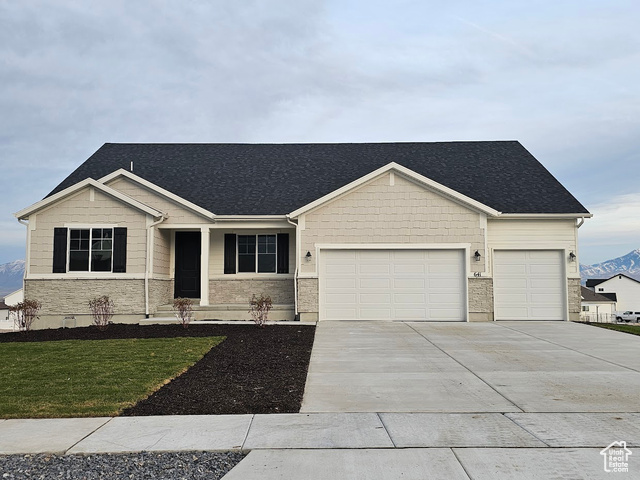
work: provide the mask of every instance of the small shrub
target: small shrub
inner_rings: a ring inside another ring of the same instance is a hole
[[[114,303],[108,296],[104,295],[93,299],[94,300],[89,301],[89,306],[93,319],[93,323],[100,331],[106,330],[114,314]]]
[[[189,324],[193,318],[193,301],[188,298],[175,298],[173,304],[173,310],[176,316],[181,323],[184,328],[188,328]]]
[[[258,298],[254,293],[250,301],[250,308],[249,312],[257,326],[263,327],[267,320],[269,312],[272,308],[272,301],[270,297],[263,294]]]
[[[38,313],[42,305],[41,303],[36,300],[25,299],[23,302],[20,302],[14,306],[10,306],[9,309],[14,318],[14,322],[19,331],[26,332],[30,330],[33,323],[38,317],[39,319]]]

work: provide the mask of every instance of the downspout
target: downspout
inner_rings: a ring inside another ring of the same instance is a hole
[[[300,240],[299,235],[298,224],[291,221],[290,217],[287,214],[286,218],[288,222],[295,227],[296,231],[296,251],[295,253],[296,257],[294,275],[294,304],[295,318],[299,320],[298,301],[298,287],[297,285],[299,269],[298,267],[299,263],[300,251],[299,244]]]
[[[582,216],[579,220],[579,221],[576,226],[577,230],[578,229],[584,224],[585,218],[583,217]]]
[[[145,275],[144,279],[145,297],[145,318],[149,319],[149,281],[151,258],[151,254],[153,239],[151,236],[151,231],[153,227],[163,222],[166,218],[163,214],[159,220],[147,226],[147,250],[146,254]]]

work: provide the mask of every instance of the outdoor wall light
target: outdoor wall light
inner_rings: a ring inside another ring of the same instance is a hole
[[[569,261],[571,262],[575,262],[576,258],[576,256],[572,250],[569,255]]]
[[[307,251],[306,255],[305,256],[307,262],[309,262],[311,259],[312,255],[310,251]]]
[[[479,262],[481,258],[481,254],[476,250],[474,254],[475,261]]]

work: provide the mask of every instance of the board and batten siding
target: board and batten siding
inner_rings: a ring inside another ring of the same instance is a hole
[[[557,220],[547,219],[487,219],[487,242],[490,250],[566,250],[567,254],[572,251],[577,255],[577,228],[575,219],[561,219]],[[578,259],[574,262],[569,262],[564,258],[568,278],[579,278]],[[490,255],[487,274],[491,275],[493,271]]]
[[[471,253],[478,249],[482,255],[481,262],[470,262],[471,271],[484,271],[485,232],[481,220],[482,215],[438,193],[419,185],[397,173],[386,173],[330,202],[319,207],[304,215],[304,228],[301,232],[301,257],[309,250],[312,254],[310,261],[301,260],[301,274],[316,274],[316,244],[471,244]]]
[[[30,264],[29,275],[51,274],[53,270],[53,248],[54,228],[74,225],[114,225],[127,228],[127,274],[144,274],[145,270],[146,242],[146,215],[124,203],[90,187],[88,187],[73,195],[61,200],[43,209],[29,218],[30,228],[35,225],[35,229],[30,231]]]

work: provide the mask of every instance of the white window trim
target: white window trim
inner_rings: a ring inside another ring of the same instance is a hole
[[[66,274],[80,274],[85,273],[94,275],[97,274],[113,274],[113,261],[114,233],[114,227],[112,226],[99,225],[87,226],[88,225],[78,226],[67,226],[67,247],[66,270]],[[92,245],[92,241],[93,229],[111,229],[112,233],[111,242],[112,242],[111,255],[111,261],[110,270],[106,271],[91,271]],[[71,253],[70,246],[71,236],[70,234],[71,230],[89,230],[89,270],[78,270],[70,271],[70,259]]]
[[[237,275],[277,275],[278,265],[277,240],[278,234],[276,233],[260,233],[256,234],[236,234],[236,251],[235,260],[236,264],[235,273]],[[259,255],[258,250],[258,236],[272,236],[276,237],[275,267],[274,271],[270,272],[258,272],[258,259]],[[255,247],[255,270],[251,272],[239,272],[239,237],[242,236],[249,237],[254,236],[256,240]]]

